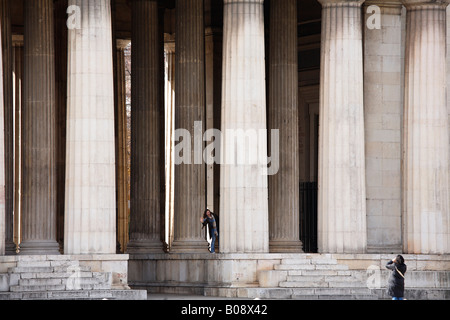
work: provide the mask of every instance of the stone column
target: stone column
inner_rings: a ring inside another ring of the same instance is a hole
[[[13,96],[13,85],[12,72],[13,64],[12,53],[13,53],[11,29],[11,19],[10,6],[7,0],[0,0],[1,27],[2,36],[1,40],[3,55],[3,81],[4,117],[5,159],[5,210],[6,226],[5,233],[6,249],[6,254],[15,254],[15,245],[13,239],[14,213],[13,215],[14,208],[13,197],[14,191],[14,119]]]
[[[318,195],[318,240],[319,252],[328,253],[363,253],[366,249],[366,208],[365,185],[364,125],[362,34],[361,8],[362,0],[319,0],[322,5],[321,75],[320,94],[319,164]]]
[[[172,248],[172,252],[207,252],[207,244],[202,235],[202,227],[200,219],[206,206],[205,183],[205,165],[202,158],[195,154],[195,143],[194,139],[195,133],[195,122],[205,128],[205,87],[204,14],[204,7],[203,0],[176,0],[176,58],[175,67],[176,71],[175,78],[175,129],[185,129],[190,133],[191,139],[182,144],[188,146],[182,151],[183,155],[175,153],[175,157],[182,157],[188,161],[175,166],[174,230],[174,240]],[[179,140],[189,138],[185,136]]]
[[[128,214],[129,210],[128,203],[128,180],[127,147],[127,121],[126,98],[126,72],[125,51],[131,41],[128,40],[117,40],[116,47],[116,59],[117,63],[116,78],[116,104],[115,108],[116,126],[116,173],[117,195],[117,236],[120,247],[120,252],[125,252],[129,239],[129,219]]]
[[[5,255],[5,231],[6,227],[5,222],[6,222],[5,215],[5,152],[4,129],[4,102],[3,98],[4,94],[3,90],[3,64],[0,63],[0,256]],[[1,44],[2,30],[2,25],[0,22],[0,42]],[[3,57],[2,49],[0,52],[0,61],[2,61]]]
[[[128,245],[128,253],[163,252],[163,245],[160,239],[161,230],[160,225],[160,152],[159,105],[160,99],[159,58],[159,38],[158,5],[157,1],[135,0],[132,3],[132,90],[131,133],[131,196],[130,219],[130,241]]]
[[[53,0],[24,1],[24,21],[25,25],[24,38],[24,102],[23,106],[22,173],[22,184],[23,188],[22,201],[22,233],[21,254],[59,254],[59,246],[56,240],[56,198],[55,131],[55,81]]]
[[[445,254],[450,252],[449,169],[449,133],[448,114],[446,100],[446,8],[449,1],[408,0],[403,2],[407,9],[405,68],[404,127],[403,145],[404,149],[403,203],[404,213],[403,243],[405,252],[420,254]]]
[[[267,165],[266,106],[265,73],[264,18],[264,7],[263,0],[225,0],[224,4],[222,102],[221,126],[222,136],[220,179],[220,208],[221,218],[219,235],[221,252],[230,253],[269,253],[268,198]]]
[[[75,23],[69,27],[68,92],[66,163],[65,220],[64,254],[112,254],[116,252],[116,220],[114,112],[114,101],[111,16],[110,0],[70,0],[69,5],[79,8],[79,25]]]
[[[268,177],[269,195],[269,240],[270,252],[302,252],[302,244],[299,238],[299,166],[298,143],[298,67],[297,0],[271,2],[270,11],[269,84],[268,115],[267,121],[269,130],[279,130],[279,171]]]

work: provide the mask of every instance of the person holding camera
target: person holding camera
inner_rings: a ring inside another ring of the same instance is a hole
[[[211,248],[210,252],[215,254],[215,242],[217,237],[218,239],[218,217],[217,215],[213,213],[207,208],[204,213],[202,218],[200,220],[204,227],[208,224],[208,228],[209,234],[211,238]]]
[[[400,255],[397,255],[397,257],[387,263],[386,268],[392,271],[388,281],[388,295],[392,296],[392,300],[404,300],[404,283],[405,277],[404,275],[407,269],[407,267],[404,262],[404,258]]]

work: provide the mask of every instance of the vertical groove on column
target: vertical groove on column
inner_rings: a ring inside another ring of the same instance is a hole
[[[55,82],[53,16],[53,1],[49,0],[25,1],[24,66],[24,80],[23,137],[23,160],[22,164],[23,176],[23,205],[22,209],[23,221],[21,253],[25,254],[42,253],[58,253],[58,245],[56,241],[56,234],[55,143]]]
[[[267,155],[267,146],[266,139],[261,139],[260,134],[266,134],[265,68],[264,23],[263,0],[236,1],[232,0],[224,0],[224,26],[222,110],[221,125],[222,132],[220,198],[221,226],[221,251],[230,253],[239,252],[269,252],[268,201],[268,185],[265,165],[261,163]],[[253,157],[255,161],[251,163],[249,157]]]
[[[132,3],[132,105],[131,120],[132,129],[131,184],[130,241],[128,248],[130,253],[144,252],[162,252],[162,244],[160,240],[160,156],[159,102],[160,91],[159,82],[159,39],[158,6],[157,1],[135,0]]]
[[[108,254],[116,252],[116,224],[115,171],[114,109],[111,15],[110,0],[70,0],[69,5],[75,5],[80,9],[81,29],[69,29],[68,103],[65,210],[65,254]]]
[[[363,91],[362,54],[361,5],[362,1],[341,1],[319,0],[322,4],[322,38],[320,107],[319,160],[319,192],[318,203],[319,215],[318,219],[319,252],[364,252],[366,247],[365,190]]]
[[[417,253],[432,254],[449,252],[449,184],[448,179],[449,175],[448,162],[449,158],[448,115],[446,104],[446,70],[445,66],[446,38],[446,9],[447,3],[423,3],[404,1],[407,11],[406,53],[405,60],[405,99],[404,122],[404,172],[403,191],[405,223],[404,232],[404,250],[409,253]]]
[[[281,2],[272,2],[270,8],[271,12],[270,23],[270,55],[268,120],[268,137],[273,129],[279,130],[280,134],[279,147],[279,171],[268,176],[269,190],[269,236],[271,252],[302,252],[301,243],[299,239],[299,178],[298,137],[298,91],[297,4],[297,0],[290,0]],[[271,150],[278,141],[271,141]],[[275,155],[271,154],[273,162]],[[278,165],[272,162],[273,167]]]
[[[195,142],[194,122],[199,121],[205,130],[205,75],[204,42],[204,13],[203,0],[176,0],[176,51],[175,96],[175,129],[186,129],[190,134],[190,141],[191,153],[187,155],[188,150],[184,149],[183,153],[184,159],[190,160],[190,164],[183,163],[175,166],[175,191],[174,214],[174,234],[173,251],[178,252],[187,252],[204,251],[208,245],[202,237],[202,228],[199,220],[205,208],[206,202],[206,183],[205,179],[206,169],[202,156],[195,153],[197,141]],[[201,152],[203,149],[203,142],[201,142]],[[180,154],[175,154],[175,157],[180,157]]]

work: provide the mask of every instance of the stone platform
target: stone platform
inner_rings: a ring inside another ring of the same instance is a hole
[[[0,256],[0,300],[96,300],[100,299],[135,300],[147,300],[147,294],[146,290],[130,290],[127,281],[128,255],[26,255],[22,256]]]
[[[215,254],[173,254],[150,254],[130,255],[129,268],[129,282],[132,287],[146,289],[149,293],[182,294],[195,294],[213,297],[260,299],[389,299],[386,293],[387,280],[390,273],[384,266],[395,255],[379,254]],[[406,277],[406,290],[405,295],[407,299],[450,299],[450,255],[408,255],[404,255],[408,270]]]

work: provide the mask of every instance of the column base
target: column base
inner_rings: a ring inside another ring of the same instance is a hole
[[[205,240],[175,240],[172,244],[172,246],[170,252],[173,253],[208,253],[208,242]]]
[[[156,253],[164,253],[163,243],[158,240],[154,240],[146,239],[144,240],[129,240],[131,241],[127,244],[127,248],[126,250],[128,254],[135,254]]]
[[[16,250],[16,244],[12,241],[5,241],[5,255],[15,255],[17,253]]]
[[[303,253],[303,245],[301,241],[299,240],[270,240],[269,243],[269,252],[272,253]]]
[[[27,240],[29,241],[24,241],[20,244],[20,248],[19,255],[60,255],[60,250],[58,242],[54,240]]]

